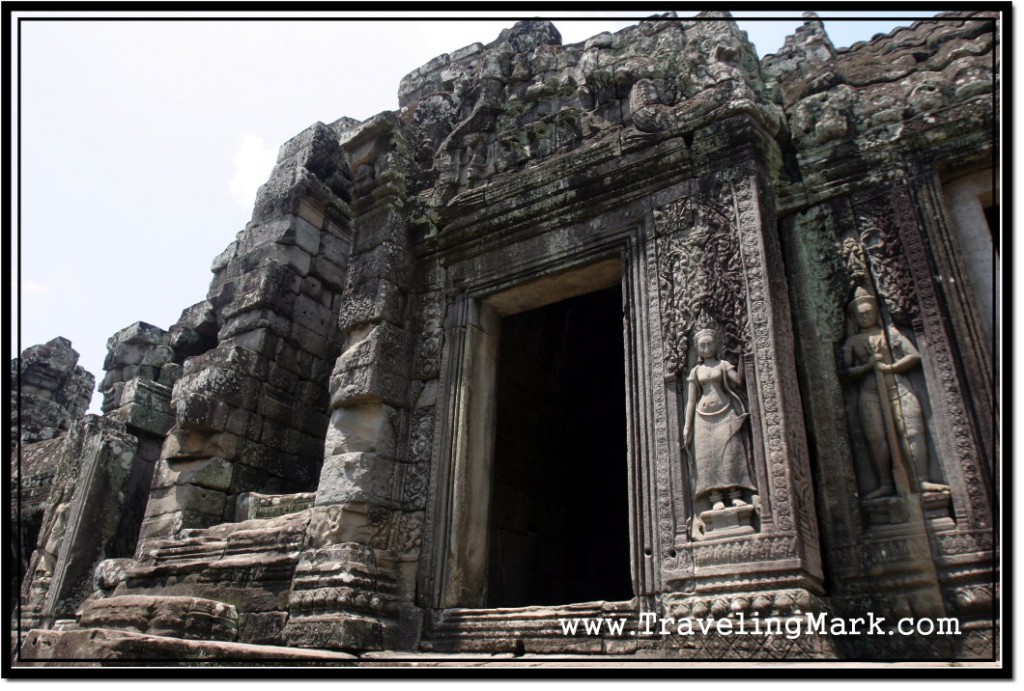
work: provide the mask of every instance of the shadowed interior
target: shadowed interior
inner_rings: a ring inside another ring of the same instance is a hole
[[[595,600],[623,600],[633,597],[629,566],[628,508],[624,363],[621,289],[616,286],[504,318],[502,322],[497,391],[497,422],[490,522],[488,606],[552,605]]]

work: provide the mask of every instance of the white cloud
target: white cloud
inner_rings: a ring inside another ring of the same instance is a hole
[[[22,293],[25,295],[41,295],[46,294],[50,291],[47,285],[33,281],[26,281],[21,286]]]
[[[241,140],[233,160],[235,171],[229,185],[229,191],[234,202],[246,212],[251,211],[257,190],[268,178],[276,161],[277,147],[266,145],[262,137],[252,132],[246,132],[241,136]]]

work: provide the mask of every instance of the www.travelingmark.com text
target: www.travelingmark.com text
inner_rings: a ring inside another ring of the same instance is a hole
[[[940,618],[921,618],[905,617],[895,621],[895,625],[887,627],[887,619],[870,612],[860,617],[830,617],[823,613],[812,613],[784,618],[762,618],[756,613],[748,618],[741,612],[734,617],[697,619],[686,617],[661,616],[654,612],[640,612],[634,626],[626,628],[630,620],[624,617],[559,618],[561,633],[565,636],[643,636],[742,635],[783,636],[792,640],[804,635],[830,635],[835,636],[858,635],[957,635],[961,633],[958,619],[952,617]]]

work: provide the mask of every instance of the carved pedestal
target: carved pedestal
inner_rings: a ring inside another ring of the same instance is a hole
[[[741,507],[732,507],[720,510],[705,511],[700,513],[700,519],[704,527],[704,538],[720,538],[737,536],[756,532],[755,524],[756,520],[756,514],[754,506],[748,505]]]
[[[301,647],[341,650],[377,650],[383,648],[385,640],[391,637],[387,629],[397,626],[396,579],[385,563],[378,559],[373,548],[352,542],[304,552],[300,557],[288,602],[289,620],[283,634],[290,642]]]

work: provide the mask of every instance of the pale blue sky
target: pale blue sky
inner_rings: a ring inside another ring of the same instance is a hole
[[[13,317],[17,321],[17,290],[21,297],[21,348],[65,335],[81,355],[80,363],[101,380],[106,339],[117,330],[140,319],[167,329],[187,306],[206,298],[212,260],[248,222],[257,187],[267,178],[279,145],[317,120],[330,122],[344,116],[362,119],[396,107],[400,77],[434,57],[477,41],[487,44],[514,21],[242,21],[232,14],[221,21],[31,21],[21,23],[21,148],[20,192],[21,273],[11,270]],[[834,21],[829,17],[856,13],[819,12],[836,47],[843,47],[935,13],[919,11],[870,14],[874,21]],[[802,21],[800,12],[735,12],[761,55],[775,51]],[[575,43],[606,30],[615,31],[654,11],[629,13],[633,20],[616,19],[627,13],[606,13],[596,21],[555,21],[565,43]],[[750,16],[786,17],[780,21],[749,21]],[[12,329],[11,356],[17,349],[17,331]],[[98,394],[91,412],[98,412]]]

